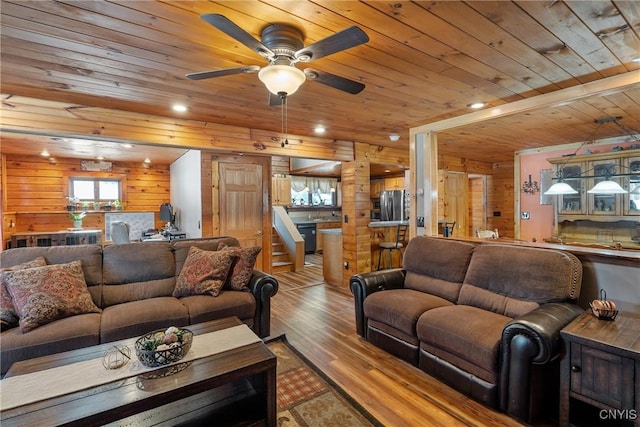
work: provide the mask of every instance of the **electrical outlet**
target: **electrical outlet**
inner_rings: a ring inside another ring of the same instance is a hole
[[[529,220],[530,218],[530,212],[521,212],[521,219],[524,220]]]
[[[349,262],[348,261],[344,261],[344,263],[343,264],[345,269],[348,270],[349,266]]]

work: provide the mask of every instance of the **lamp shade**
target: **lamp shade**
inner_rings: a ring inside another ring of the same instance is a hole
[[[588,190],[588,193],[595,194],[621,194],[628,192],[622,188],[619,184],[614,181],[609,180],[605,180],[597,183],[592,189]]]
[[[568,184],[564,182],[558,182],[551,186],[548,190],[543,193],[546,195],[553,195],[574,194],[579,193],[572,187]]]
[[[291,65],[281,65],[275,64],[261,68],[258,74],[259,78],[271,93],[277,95],[284,93],[288,96],[296,92],[298,89],[306,79],[305,75],[302,71]]]

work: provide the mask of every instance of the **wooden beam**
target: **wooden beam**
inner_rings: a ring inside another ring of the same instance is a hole
[[[640,71],[634,70],[626,73],[571,87],[513,102],[497,107],[471,113],[411,128],[411,133],[425,133],[455,128],[497,118],[543,108],[556,107],[569,104],[578,100],[597,95],[603,96],[634,88],[640,88]]]

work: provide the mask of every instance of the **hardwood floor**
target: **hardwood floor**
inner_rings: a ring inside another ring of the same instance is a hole
[[[313,265],[307,265],[302,273],[285,272],[276,274],[280,287],[278,294],[272,300],[272,336],[285,334],[292,344],[386,426],[519,426],[523,425],[505,415],[490,409],[450,388],[416,368],[375,347],[356,335],[353,298],[349,290],[327,284],[322,279],[322,260],[320,255],[307,255],[306,261]]]

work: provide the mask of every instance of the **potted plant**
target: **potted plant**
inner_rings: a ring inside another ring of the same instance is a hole
[[[82,210],[85,211],[89,210],[90,203],[87,201],[83,201],[81,204]]]
[[[101,206],[100,207],[100,202],[98,201],[94,201],[93,204],[93,209],[96,211],[100,210]]]
[[[66,208],[69,211],[73,211],[76,209],[76,205],[79,201],[77,197],[73,197],[69,196],[68,198],[67,196],[68,202]]]
[[[123,206],[121,202],[117,199],[112,202],[112,203],[115,208],[115,210],[122,210],[123,208]]]
[[[82,228],[82,221],[85,216],[86,216],[86,212],[82,211],[83,212],[69,212],[69,216],[73,221],[73,227],[76,228]]]

